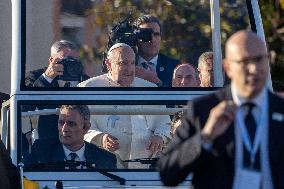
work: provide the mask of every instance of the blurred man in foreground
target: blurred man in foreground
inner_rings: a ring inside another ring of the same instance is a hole
[[[268,55],[265,44],[255,33],[246,31],[239,31],[230,37],[226,44],[226,56],[223,63],[224,69],[226,73],[231,80],[231,85],[214,93],[192,101],[189,105],[190,107],[181,127],[177,131],[173,142],[169,147],[165,155],[159,162],[161,180],[167,185],[173,186],[178,184],[184,180],[189,173],[193,173],[192,186],[197,189],[211,188],[226,189],[241,189],[245,188],[256,189],[279,189],[284,187],[283,173],[284,161],[284,143],[283,139],[284,133],[284,100],[269,91],[265,85],[267,79],[269,67],[268,60]]]

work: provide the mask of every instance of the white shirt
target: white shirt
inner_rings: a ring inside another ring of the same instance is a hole
[[[74,160],[79,161],[85,161],[86,159],[84,154],[85,150],[85,142],[82,147],[83,148],[78,149],[80,150],[74,152],[70,150],[64,145],[63,146],[64,153],[66,158],[69,160],[72,158],[68,155],[71,153],[76,153],[77,155],[76,159]]]
[[[53,79],[49,77],[44,73],[42,75],[50,84],[53,80]]]
[[[253,112],[252,112],[256,122],[258,128],[260,124],[262,118],[261,116],[266,114],[267,116],[263,116],[265,117],[263,122],[266,123],[263,129],[262,141],[260,145],[261,153],[260,151],[261,158],[260,158],[262,181],[262,188],[268,189],[272,189],[273,188],[269,161],[269,150],[267,146],[268,146],[268,130],[269,132],[268,126],[268,93],[266,88],[263,88],[259,95],[252,99],[248,100],[239,96],[237,93],[237,90],[233,83],[231,85],[232,97],[235,104],[240,108],[240,112],[243,118],[244,116],[245,108],[248,108],[243,106],[241,106],[245,103],[250,102],[254,103],[257,106],[253,108]],[[235,169],[235,175],[237,175],[238,171],[243,168],[242,160],[243,158],[243,150],[238,150],[238,141],[242,141],[237,139],[238,136],[242,136],[240,132],[236,134],[236,150],[235,158],[236,156]],[[238,178],[235,178],[236,185]],[[240,129],[235,129],[236,131],[240,131]],[[236,153],[240,151],[240,154]],[[239,127],[238,123],[237,126]],[[237,123],[237,121],[234,122]]]
[[[120,87],[120,85],[116,82],[112,80],[108,74],[104,74],[102,75],[96,76],[82,82],[77,85],[79,87]],[[134,79],[130,86],[131,87],[156,87],[158,86],[153,83],[149,82],[140,78],[134,77]]]
[[[77,86],[79,82],[77,81],[68,81],[58,80],[58,83],[59,87],[64,87],[65,83],[68,82],[70,83],[70,87],[76,87]],[[42,75],[46,80],[48,83],[52,83],[53,79],[49,77],[44,73]]]

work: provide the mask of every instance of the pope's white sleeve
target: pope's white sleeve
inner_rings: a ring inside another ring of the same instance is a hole
[[[94,143],[99,146],[102,146],[102,137],[104,133],[101,131],[100,130],[98,126],[94,117],[95,116],[91,116],[90,120],[91,124],[91,126],[88,132],[85,134],[84,139],[85,141]]]
[[[25,134],[32,131],[31,127],[32,129],[32,127],[30,119],[27,115],[26,117],[22,117],[21,120],[21,125],[22,133]]]
[[[169,142],[169,141],[171,138],[170,132],[171,130],[170,121],[170,116],[168,115],[149,115],[151,116],[146,116],[149,118],[146,118],[151,120],[150,123],[152,125],[149,125],[154,134],[162,137],[164,142],[165,143]],[[156,106],[157,109],[157,107],[162,108],[167,108],[164,106]]]

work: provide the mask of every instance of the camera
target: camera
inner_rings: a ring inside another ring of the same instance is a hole
[[[131,25],[130,16],[127,17],[127,18],[120,22],[112,28],[111,32],[110,32],[106,51],[104,52],[102,68],[102,72],[106,73],[107,72],[107,68],[105,64],[105,60],[107,55],[108,50],[115,44],[118,43],[123,43],[127,44],[132,47],[133,51],[134,49],[135,54],[137,54],[137,45],[138,41],[147,42],[151,41],[152,39],[152,34],[154,31],[150,28],[140,28],[135,25]]]
[[[62,64],[64,67],[63,75],[59,76],[58,77],[59,80],[70,81],[81,81],[81,79],[83,72],[83,67],[82,63],[78,60],[71,57],[67,57],[63,59],[60,61],[56,63],[58,64]]]
[[[138,28],[137,26],[133,25],[131,25],[129,16],[128,18],[127,18],[121,22],[120,22],[112,28],[109,38],[108,47],[109,48],[116,43],[125,43],[133,47],[137,45],[138,41],[148,42],[152,40],[152,36],[153,30],[150,28]]]

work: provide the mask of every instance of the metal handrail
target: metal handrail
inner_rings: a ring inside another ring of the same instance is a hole
[[[172,115],[179,111],[186,110],[186,108],[132,108],[124,108],[122,107],[116,108],[112,106],[108,108],[90,108],[90,111],[92,115]],[[48,109],[38,110],[32,111],[22,112],[21,116],[23,117],[32,116],[46,115],[55,114],[59,115],[59,108],[55,108],[57,109]]]

